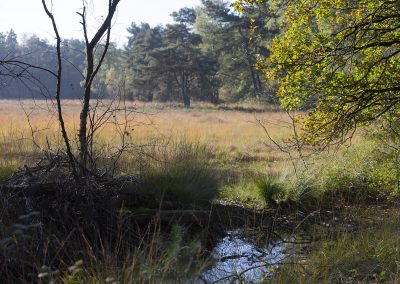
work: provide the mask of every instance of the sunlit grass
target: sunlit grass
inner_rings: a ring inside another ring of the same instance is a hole
[[[272,147],[272,143],[266,139],[265,133],[257,121],[262,121],[267,127],[273,137],[278,140],[286,138],[290,135],[290,129],[286,128],[288,124],[288,119],[284,113],[275,111],[269,112],[262,112],[262,106],[243,105],[224,107],[232,110],[225,110],[205,104],[195,104],[193,108],[189,110],[179,109],[175,104],[149,104],[130,102],[127,109],[136,110],[132,115],[133,120],[127,141],[136,145],[146,144],[150,139],[175,141],[182,140],[203,144],[214,149],[218,162],[222,165],[233,170],[243,164],[256,163],[258,167],[264,167],[269,165],[273,168],[279,167],[280,162],[287,157]],[[33,138],[38,145],[45,149],[50,145],[54,150],[63,146],[54,107],[50,102],[40,101],[22,101],[2,100],[0,104],[0,158],[4,161],[13,159],[25,164],[33,154],[40,151],[33,143]],[[76,137],[79,119],[79,101],[64,101],[65,120],[70,136],[72,144],[76,146],[77,141]],[[120,143],[120,135],[112,124],[105,124],[96,135],[98,144],[112,146]],[[238,111],[234,109],[248,110],[250,111]]]
[[[314,244],[314,247],[306,258],[302,257],[295,257],[279,267],[272,278],[266,283],[387,283],[399,283],[400,277],[399,265],[400,247],[399,227],[396,218],[391,218],[392,215],[398,215],[398,211],[394,210],[386,212],[375,208],[368,209],[362,208],[362,213],[352,209],[347,210],[353,219],[361,215],[363,227],[355,231],[347,229],[338,235],[340,229],[336,229],[335,236],[331,236],[330,240],[324,240],[324,242]],[[381,212],[385,212],[383,216]]]
[[[288,117],[282,112],[276,111],[267,106],[268,111],[263,112],[261,106],[247,105],[236,105],[214,106],[206,104],[196,104],[189,110],[180,108],[175,104],[152,104],[127,102],[127,110],[133,110],[131,125],[128,130],[128,135],[124,137],[126,142],[139,147],[140,152],[130,151],[124,154],[119,161],[117,174],[137,174],[138,156],[145,154],[147,165],[153,165],[152,171],[172,175],[175,168],[174,177],[182,176],[176,159],[171,156],[160,157],[160,149],[164,149],[164,153],[178,153],[174,147],[183,141],[185,145],[202,145],[198,150],[207,148],[209,153],[202,163],[207,164],[218,170],[216,177],[219,181],[222,198],[260,204],[260,190],[265,197],[269,187],[259,185],[268,179],[272,184],[276,183],[283,187],[281,195],[289,200],[308,203],[317,199],[332,202],[329,196],[334,195],[334,199],[351,199],[354,194],[361,197],[368,193],[377,197],[396,195],[396,167],[386,161],[379,161],[381,155],[376,143],[357,136],[355,145],[333,155],[325,153],[307,160],[307,169],[296,161],[300,166],[296,173],[287,155],[277,149],[272,141],[268,140],[260,122],[264,125],[273,139],[280,141],[288,138],[292,134]],[[0,178],[5,178],[18,167],[36,162],[40,154],[39,146],[45,150],[49,147],[53,150],[63,147],[58,124],[51,102],[39,101],[17,101],[5,100],[0,102]],[[98,154],[107,158],[113,149],[121,144],[121,134],[113,123],[106,123],[96,134]],[[65,119],[70,136],[72,145],[77,149],[77,135],[80,101],[64,101]],[[156,156],[162,161],[156,168],[150,160]],[[183,159],[189,161],[196,156],[195,152]],[[121,115],[110,120],[123,120]],[[169,163],[175,163],[172,167],[165,166]],[[104,163],[108,163],[110,159],[103,159]],[[380,184],[385,184],[385,188],[380,188]]]
[[[276,206],[280,201],[309,206],[314,210],[320,210],[323,202],[335,207],[340,202],[351,204],[359,199],[385,200],[398,195],[398,175],[389,155],[381,155],[379,145],[374,141],[358,137],[356,145],[333,154],[325,153],[307,160],[307,167],[299,166],[296,171],[285,153],[280,152],[266,136],[263,128],[259,124],[259,120],[277,142],[286,139],[291,135],[288,117],[283,113],[267,107],[268,111],[263,111],[259,105],[230,105],[218,107],[206,104],[195,104],[189,111],[174,104],[158,104],[128,103],[128,109],[134,110],[132,126],[124,137],[128,143],[137,146],[124,153],[118,163],[117,174],[138,176],[158,192],[157,199],[184,203],[209,204],[210,200],[231,202],[252,208],[263,208]],[[364,281],[362,277],[378,281],[398,280],[398,250],[390,247],[399,247],[398,228],[392,224],[382,227],[377,236],[373,230],[364,230],[355,234],[346,233],[332,242],[325,243],[312,252],[306,261],[300,260],[300,266],[283,266],[271,281],[275,283],[331,283],[356,280]],[[0,101],[0,181],[9,177],[18,167],[35,164],[41,156],[41,149],[55,150],[63,147],[58,124],[52,105],[42,101]],[[84,263],[90,268],[71,280],[66,272],[65,283],[100,283],[109,277],[129,283],[137,280],[146,283],[162,279],[184,278],[191,274],[198,276],[205,263],[201,263],[194,272],[192,263],[202,259],[198,243],[181,239],[183,232],[176,230],[165,241],[161,237],[147,247],[139,247],[121,267],[115,267],[114,259],[103,261],[105,269],[97,263]],[[112,123],[103,126],[96,135],[100,165],[109,166],[109,152],[121,142],[121,134]],[[77,148],[76,136],[78,127],[79,101],[64,101],[65,118],[72,145]],[[122,122],[122,116],[114,118]],[[360,216],[366,212],[357,212]]]

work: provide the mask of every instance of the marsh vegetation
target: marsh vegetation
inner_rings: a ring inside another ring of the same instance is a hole
[[[171,281],[216,281],[218,276],[225,281],[267,281],[282,283],[311,281],[328,283],[348,279],[397,280],[396,251],[397,230],[395,206],[398,194],[395,153],[377,141],[375,132],[360,132],[348,148],[307,158],[307,168],[301,159],[283,153],[267,138],[259,122],[267,125],[272,139],[282,141],[290,136],[290,120],[282,111],[237,111],[232,104],[222,108],[199,104],[187,110],[171,105],[133,103],[128,106],[139,111],[135,114],[136,127],[129,136],[131,148],[113,166],[117,177],[135,177],[143,186],[136,189],[146,190],[141,198],[120,199],[122,184],[107,186],[92,185],[96,190],[84,193],[74,190],[73,184],[61,184],[52,176],[64,174],[52,169],[45,176],[54,186],[36,196],[8,191],[2,187],[2,257],[2,278],[12,282],[18,279],[49,281],[72,283],[117,281],[121,283]],[[60,135],[43,101],[1,101],[1,176],[4,181],[34,168],[45,150],[62,148]],[[99,157],[107,157],[116,137],[111,127],[106,126],[98,132],[97,143]],[[72,130],[78,116],[76,102],[66,102],[67,126]],[[21,104],[32,111],[29,127],[21,118]],[[252,110],[260,106],[240,105],[241,109]],[[113,160],[101,159],[105,168]],[[32,144],[32,128],[36,143]]]
[[[54,10],[43,0],[42,5],[55,35],[55,45],[31,35],[19,43],[15,32],[0,33],[0,100],[0,283],[350,283],[396,283],[400,281],[399,261],[400,251],[398,202],[400,197],[399,62],[399,3],[395,1],[299,1],[237,0],[231,5],[226,1],[204,0],[197,9],[185,8],[171,14],[174,22],[165,26],[132,23],[128,28],[128,43],[122,50],[110,41],[113,18],[120,0],[109,0],[107,12],[97,28],[87,25],[93,6],[83,1],[79,15],[83,40],[63,39],[60,35]]]

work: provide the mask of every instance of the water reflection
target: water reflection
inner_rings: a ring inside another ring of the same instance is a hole
[[[284,244],[280,243],[276,243],[259,247],[255,245],[255,242],[245,238],[240,229],[229,231],[225,237],[219,241],[213,251],[212,256],[216,261],[212,268],[207,271],[202,275],[202,279],[208,283],[238,283],[242,281],[246,283],[259,283],[271,274],[271,269],[275,264],[281,262],[285,256],[284,253]]]

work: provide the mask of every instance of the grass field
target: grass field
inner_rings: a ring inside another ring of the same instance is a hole
[[[376,140],[370,135],[358,135],[353,146],[331,153],[320,153],[307,159],[305,168],[300,160],[293,161],[300,168],[295,172],[288,155],[280,151],[267,136],[262,124],[274,140],[280,143],[291,136],[290,119],[286,114],[272,107],[256,105],[219,105],[195,104],[188,110],[174,104],[150,104],[129,102],[126,106],[129,111],[129,128],[118,128],[116,122],[124,122],[125,115],[110,116],[111,123],[104,124],[99,130],[96,137],[100,165],[108,166],[110,153],[124,140],[130,146],[119,161],[117,175],[131,175],[139,177],[159,191],[156,202],[171,201],[204,206],[217,203],[227,207],[231,205],[260,212],[276,212],[288,205],[293,207],[298,223],[294,228],[301,228],[309,217],[340,209],[342,221],[330,220],[332,227],[317,218],[305,230],[317,241],[310,247],[308,257],[294,256],[293,263],[279,268],[270,283],[355,283],[397,282],[399,278],[398,263],[399,251],[390,248],[399,244],[397,221],[387,222],[389,216],[397,213],[396,209],[386,210],[399,196],[400,171],[394,146],[398,146],[396,141]],[[60,283],[102,283],[110,274],[124,283],[157,283],[161,277],[166,281],[193,276],[193,267],[198,275],[209,264],[203,257],[204,250],[196,240],[184,233],[186,228],[173,229],[168,236],[157,227],[153,233],[145,232],[151,240],[134,248],[122,266],[111,256],[115,251],[101,251],[102,260],[92,259],[92,253],[84,243],[70,245],[76,253],[70,263],[77,261],[80,253],[87,254],[86,270],[82,274],[81,263],[71,266],[78,271],[67,269],[65,275],[60,276]],[[64,147],[52,104],[44,101],[20,101],[2,100],[0,104],[0,182],[25,165],[34,165],[43,155],[42,150],[54,150]],[[64,101],[65,118],[71,141],[75,148],[80,105],[78,101]],[[7,246],[0,245],[0,266],[2,249],[15,261],[6,272],[10,273],[20,264],[20,256],[11,249],[7,242],[12,242],[13,238],[1,238]],[[13,235],[12,226],[0,218],[0,233]],[[118,248],[130,247],[129,242],[121,238]],[[39,261],[33,265],[39,268],[44,264]],[[36,244],[43,244],[39,237]],[[318,264],[324,262],[324,270]],[[183,268],[176,272],[176,266]]]
[[[224,105],[217,107],[205,104],[194,104],[191,109],[185,110],[174,104],[150,104],[130,102],[126,108],[132,111],[128,137],[124,139],[135,145],[147,145],[155,142],[162,145],[181,142],[194,143],[204,145],[214,154],[213,162],[227,171],[238,174],[250,171],[254,172],[275,173],[280,171],[287,163],[287,156],[279,151],[267,138],[261,124],[265,125],[272,137],[278,141],[290,137],[289,119],[286,114],[271,108],[254,105]],[[55,150],[63,146],[54,107],[51,102],[41,101],[32,101],[2,100],[0,104],[0,166],[3,170],[0,177],[10,174],[13,169],[36,161],[40,151],[33,142],[33,138],[40,147],[46,148],[49,142]],[[77,133],[77,129],[79,114],[79,101],[64,101],[64,108],[65,118],[72,142],[76,141],[73,133]],[[114,145],[120,143],[120,136],[114,124],[105,124],[98,133],[97,140],[102,145],[106,145],[110,148]],[[125,171],[131,165],[126,165],[122,167]],[[125,160],[131,160],[127,156]]]
[[[265,135],[257,120],[264,122],[275,138],[287,137],[289,133],[286,129],[288,122],[288,118],[284,113],[276,111],[264,111],[258,106],[257,108],[242,106],[243,111],[235,111],[234,107],[229,110],[223,110],[216,108],[209,108],[205,105],[194,105],[192,109],[186,110],[177,108],[172,105],[147,104],[139,103],[128,103],[127,108],[134,109],[138,112],[133,114],[135,129],[133,133],[134,139],[140,141],[150,137],[159,137],[173,139],[184,137],[189,140],[194,140],[214,146],[228,149],[237,148],[244,150],[262,150],[265,139]],[[56,135],[58,131],[57,119],[52,105],[43,101],[20,101],[2,100],[0,104],[0,131],[4,140],[23,137],[30,140],[30,130],[27,118],[28,113],[33,128],[42,131],[42,136],[49,135]],[[65,101],[64,108],[66,122],[70,130],[76,130],[79,116],[79,101]],[[103,127],[101,134],[101,139],[109,140],[114,135],[112,127]]]
[[[126,108],[133,112],[128,135],[123,135],[127,143],[140,146],[134,151],[127,151],[121,159],[118,174],[136,174],[163,193],[161,199],[177,200],[186,204],[220,199],[263,206],[262,196],[256,194],[255,180],[258,176],[281,171],[287,164],[287,157],[278,151],[266,137],[263,129],[258,123],[263,123],[274,138],[278,140],[289,137],[290,132],[287,127],[289,120],[284,113],[271,108],[267,111],[257,105],[239,105],[215,106],[203,104],[194,104],[192,108],[187,110],[173,104],[156,104],[128,103]],[[34,165],[43,155],[42,150],[64,148],[53,106],[50,102],[40,101],[22,101],[2,100],[0,104],[0,180],[7,178],[16,170],[26,165]],[[141,264],[144,256],[152,267],[139,274],[145,277],[156,278],[160,265],[167,275],[174,271],[177,259],[173,256],[171,261],[169,256],[164,259],[158,255],[162,249],[157,243],[149,245],[153,253],[137,247],[137,262]],[[110,149],[121,142],[121,131],[113,123],[103,125],[97,135],[98,146],[104,159],[109,153]],[[76,149],[76,137],[79,114],[79,101],[63,101],[64,114],[71,141]],[[103,277],[97,271],[102,264],[95,262],[91,267],[94,279]],[[123,113],[116,117],[110,117],[112,121],[124,118]],[[132,275],[128,274],[129,279],[137,281],[138,274]],[[111,269],[110,274],[119,273],[122,269]],[[202,253],[195,251],[190,257],[196,257]],[[0,222],[0,230],[9,228]],[[85,250],[77,246],[77,252]],[[172,255],[179,253],[173,248]],[[187,250],[186,243],[181,250]],[[136,259],[135,252],[130,258]],[[191,241],[192,236],[184,236]],[[37,263],[38,268],[43,264]]]
[[[192,166],[197,163],[210,165],[220,173],[218,177],[221,198],[239,201],[259,201],[270,195],[283,195],[272,192],[282,185],[286,188],[285,197],[302,198],[311,194],[320,198],[325,192],[360,191],[377,191],[381,182],[392,188],[396,183],[396,168],[389,153],[382,156],[383,144],[362,138],[360,134],[351,148],[345,148],[341,152],[323,153],[307,161],[308,167],[295,175],[288,155],[279,150],[266,134],[262,124],[274,140],[280,143],[292,135],[291,123],[287,114],[269,106],[253,105],[214,105],[198,103],[187,110],[176,104],[128,102],[125,107],[129,113],[110,116],[109,123],[105,123],[96,134],[97,147],[102,163],[109,163],[107,157],[120,145],[123,137],[124,142],[132,146],[121,158],[118,169],[119,174],[137,174],[144,163],[148,166],[146,170],[165,167],[165,164],[151,165],[151,157],[166,161],[170,170],[172,164],[177,164],[177,170],[189,167],[185,160],[190,161]],[[34,101],[2,100],[0,104],[0,178],[4,178],[23,165],[29,165],[37,161],[41,154],[40,148],[45,149],[50,146],[53,150],[63,148],[55,108],[50,101]],[[77,135],[80,101],[63,101],[64,115],[72,144],[77,148]],[[116,128],[117,122],[124,123],[126,116],[129,121],[126,129]],[[392,160],[383,161],[384,156]],[[98,114],[105,107],[99,107]],[[302,164],[298,159],[293,162]],[[148,157],[147,161],[143,161],[143,157]]]

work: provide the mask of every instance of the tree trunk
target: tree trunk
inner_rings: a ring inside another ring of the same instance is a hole
[[[103,62],[109,46],[110,40],[110,35],[113,15],[114,15],[118,4],[121,0],[109,0],[108,14],[101,26],[91,40],[89,41],[87,30],[86,15],[86,11],[84,6],[83,13],[77,13],[81,16],[86,48],[86,57],[87,63],[85,79],[85,88],[83,98],[83,103],[80,118],[80,125],[78,137],[79,139],[79,158],[81,173],[83,176],[87,170],[88,164],[89,153],[88,150],[88,137],[93,138],[94,133],[88,133],[87,129],[88,117],[90,109],[91,90],[94,79],[100,68]],[[95,67],[94,60],[94,54],[96,49],[104,35],[106,33],[106,37],[104,45],[104,49],[98,62]]]
[[[148,102],[152,102],[153,100],[153,96],[154,98],[153,92],[148,92],[147,96],[147,100]]]
[[[188,81],[187,77],[185,73],[182,73],[182,75],[181,92],[184,105],[185,108],[190,108],[190,97],[188,93]]]
[[[48,8],[46,4],[45,0],[42,0],[42,4],[46,13],[52,22],[53,29],[56,35],[57,43],[56,47],[57,61],[57,66],[58,68],[56,76],[57,82],[55,100],[56,98],[57,107],[58,119],[60,126],[63,139],[66,146],[66,150],[69,161],[72,171],[74,177],[77,183],[79,181],[79,177],[76,169],[75,162],[75,158],[72,152],[68,135],[65,126],[62,109],[61,100],[61,94],[62,72],[61,47],[61,38],[59,34],[57,26],[53,15]]]
[[[214,89],[213,92],[212,99],[212,103],[216,105],[219,104],[219,93],[218,89]]]
[[[93,64],[94,66],[93,50],[89,47],[87,47],[87,66],[85,84],[85,89],[83,97],[83,104],[80,116],[79,140],[80,151],[79,152],[80,157],[81,171],[84,171],[87,165],[88,152],[87,137],[87,120],[89,112],[91,89],[91,79],[94,69]]]
[[[261,91],[260,87],[261,87],[259,78],[257,73],[253,66],[251,59],[247,58],[250,75],[252,80],[254,96],[258,102],[260,101]]]

